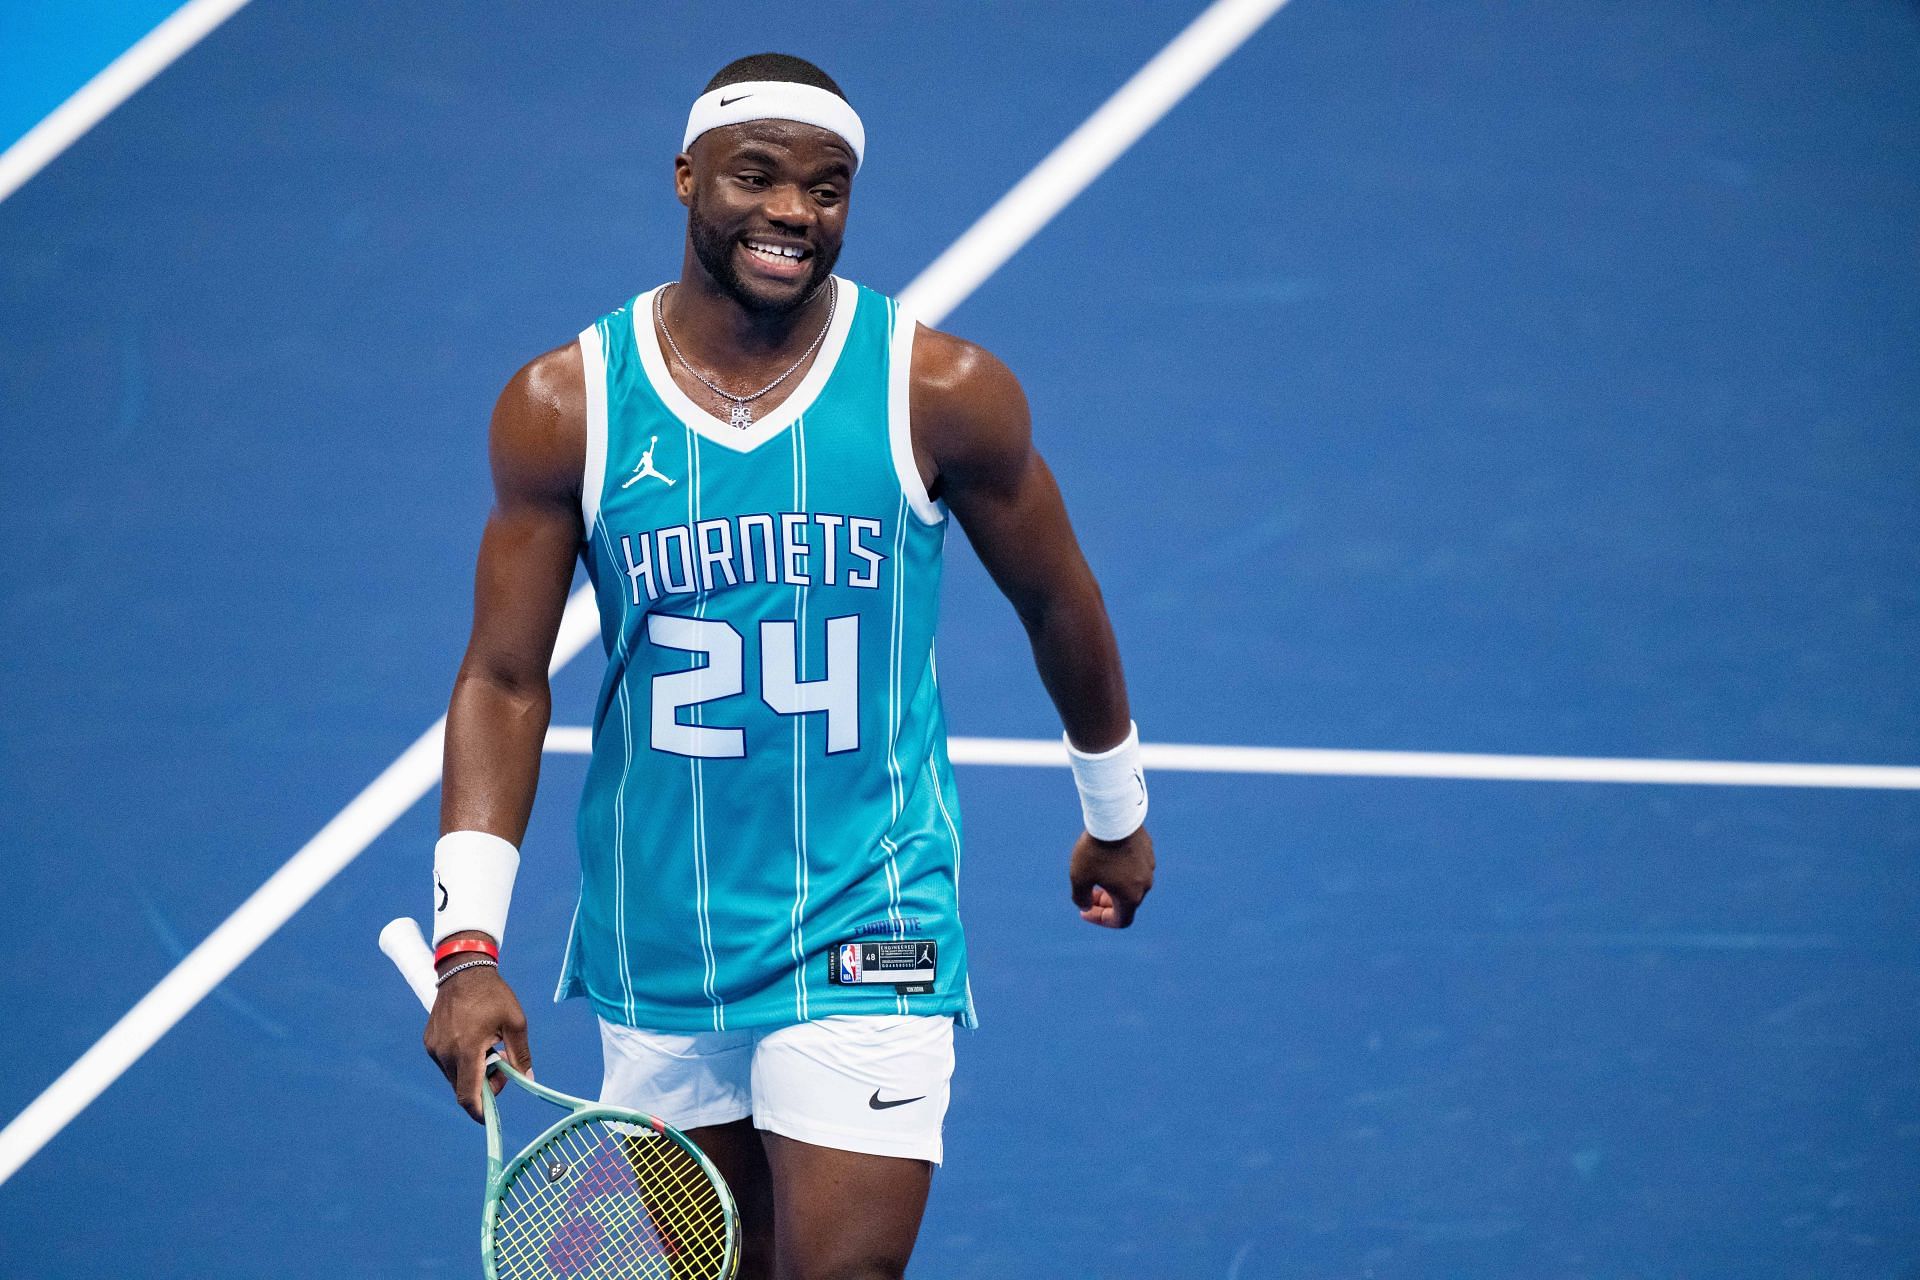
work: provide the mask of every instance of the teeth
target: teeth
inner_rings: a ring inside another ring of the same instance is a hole
[[[756,242],[747,242],[747,248],[763,255],[796,259],[803,257],[803,250],[791,247],[764,244]]]

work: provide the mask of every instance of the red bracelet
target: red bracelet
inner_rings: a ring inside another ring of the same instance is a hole
[[[485,939],[466,938],[464,939],[449,939],[439,944],[434,951],[433,960],[436,966],[449,957],[463,952],[480,952],[497,961],[499,954],[497,944]]]

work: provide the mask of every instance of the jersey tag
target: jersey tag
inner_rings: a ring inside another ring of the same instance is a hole
[[[829,983],[836,985],[892,985],[899,994],[931,994],[937,975],[937,942],[925,938],[887,941],[851,941],[837,944],[829,954]]]

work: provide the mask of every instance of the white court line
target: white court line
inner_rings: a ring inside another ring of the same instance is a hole
[[[0,155],[0,202],[5,200],[100,121],[246,4],[245,0],[189,0],[96,75]]]
[[[435,722],[141,999],[85,1053],[0,1132],[0,1184],[29,1159],[375,839],[417,803],[440,780],[445,716]],[[599,629],[592,600],[570,599],[559,635],[576,650]],[[556,672],[565,660],[557,656],[549,671]]]
[[[444,718],[433,725],[41,1094],[0,1132],[0,1179],[2,1184],[434,785],[440,779]],[[1030,187],[1031,175],[1013,190],[1029,192],[1011,210],[1012,192],[982,217],[996,219],[993,236],[975,236],[978,224],[902,291],[900,297],[926,323],[937,324],[1150,126],[1248,38],[1285,0],[1217,0],[1034,170],[1052,175],[1039,187]],[[589,588],[571,597],[549,669],[556,671],[591,643],[599,628]]]
[[[946,250],[900,296],[901,305],[934,326],[971,293],[1288,1],[1286,0],[1225,0],[1210,6]]]
[[[1920,790],[1920,767],[1634,758],[1579,757],[1232,746],[1145,743],[1141,748],[1143,764],[1156,771],[1438,779]],[[953,737],[948,742],[950,759],[956,764],[1031,767],[1067,767],[1065,751],[1059,740]],[[547,732],[546,751],[563,754],[590,754],[591,730],[584,726],[555,726]]]

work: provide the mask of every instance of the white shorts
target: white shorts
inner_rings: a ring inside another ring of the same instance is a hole
[[[782,1027],[688,1034],[643,1030],[601,1020],[605,1075],[600,1100],[654,1114],[683,1130],[752,1118],[756,1127],[811,1144],[862,1153],[941,1162],[942,1129],[953,1068],[953,1018],[949,1015],[838,1015]]]

